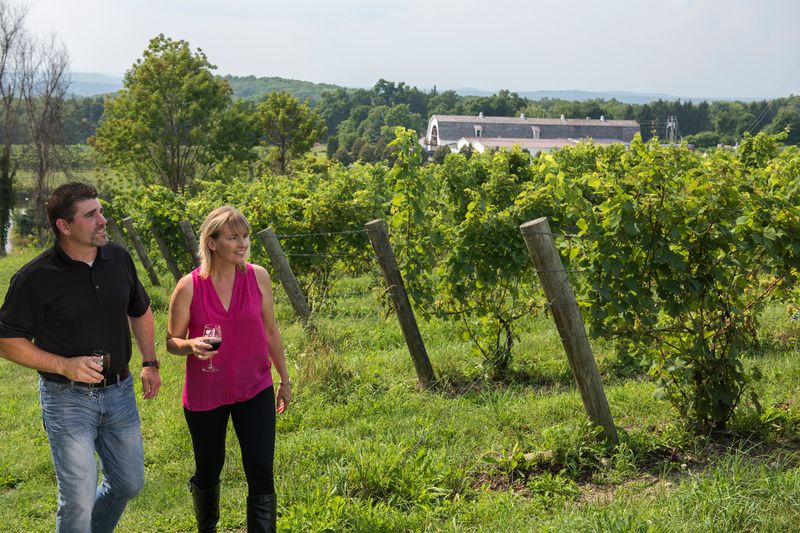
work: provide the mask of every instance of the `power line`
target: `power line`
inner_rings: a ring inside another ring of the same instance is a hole
[[[763,111],[756,117],[753,120],[745,131],[753,133],[754,128],[758,128],[762,120],[766,117],[768,113],[772,111],[772,106],[777,99],[768,100],[767,105]],[[786,89],[800,68],[800,59],[788,75],[778,93],[783,93]]]

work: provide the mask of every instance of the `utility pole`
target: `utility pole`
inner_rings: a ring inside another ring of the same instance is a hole
[[[669,144],[676,144],[677,140],[678,125],[678,121],[676,116],[672,115],[673,116],[668,117],[666,124],[666,137]]]

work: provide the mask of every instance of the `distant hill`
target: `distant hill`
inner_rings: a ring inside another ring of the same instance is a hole
[[[247,100],[259,100],[265,95],[272,92],[281,91],[287,92],[301,100],[309,99],[314,106],[321,100],[322,92],[340,89],[344,87],[331,84],[318,83],[274,77],[259,77],[251,76],[241,77],[228,75],[221,77],[229,82],[233,90],[235,96]]]
[[[537,100],[545,98],[566,100],[573,101],[581,101],[599,99],[608,100],[615,99],[620,102],[634,104],[643,104],[659,100],[672,101],[680,99],[685,100],[687,99],[668,94],[659,94],[637,93],[621,91],[599,92],[582,91],[578,90],[554,91],[540,90],[538,91],[528,91],[520,92],[519,95],[533,100]]]
[[[90,73],[72,73],[72,83],[70,87],[70,91],[73,96],[83,97],[116,92],[122,88],[122,77],[110,75]]]
[[[259,100],[266,94],[277,91],[285,91],[302,100],[309,99],[313,106],[319,102],[323,92],[345,88],[338,85],[274,77],[238,76],[225,75],[221,77],[229,82],[236,97],[254,101]],[[597,99],[609,100],[614,99],[620,102],[632,104],[645,104],[659,100],[668,101],[682,100],[695,102],[734,99],[715,97],[693,97],[679,96],[663,93],[641,93],[622,91],[605,91],[599,92],[575,90],[553,90],[515,91],[520,96],[535,100],[546,98],[573,101],[581,101]],[[115,92],[122,88],[122,76],[88,73],[73,73],[73,82],[70,90],[74,96],[91,96]],[[464,96],[491,96],[497,92],[467,87],[452,89],[458,94]],[[737,98],[736,100],[747,102],[756,98]],[[418,87],[422,90],[430,91],[433,87]]]
[[[221,77],[229,82],[236,97],[246,100],[259,100],[266,94],[277,91],[285,91],[302,100],[309,99],[314,105],[321,100],[321,94],[325,91],[343,88],[336,85],[311,82],[274,77],[261,77],[249,76],[241,77],[228,75]],[[92,96],[116,92],[122,88],[124,79],[120,76],[90,73],[73,73],[70,91],[74,96],[81,97]]]
[[[682,100],[687,100],[687,98],[668,94],[654,93],[640,93],[621,91],[610,91],[598,92],[575,90],[539,90],[535,91],[515,91],[519,96],[534,100],[539,100],[544,98],[574,101],[582,101],[599,99],[608,100],[615,99],[620,102],[634,104],[643,104],[659,100],[669,101]],[[452,90],[463,96],[492,96],[495,92],[471,88],[458,88]]]
[[[697,103],[704,101],[733,101],[750,102],[764,99],[752,97],[741,98],[717,97],[679,96],[663,93],[642,93],[623,91],[602,91],[560,90],[538,90],[536,91],[515,91],[519,96],[534,100],[538,100],[546,98],[573,101],[582,101],[600,99],[608,101],[614,99],[619,102],[631,104],[646,104],[660,100],[665,101],[690,101]],[[497,93],[495,92],[472,88],[455,88],[455,92],[463,96],[490,96]]]

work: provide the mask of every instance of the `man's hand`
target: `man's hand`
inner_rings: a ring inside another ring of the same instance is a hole
[[[61,374],[68,378],[71,381],[87,383],[98,383],[104,380],[102,373],[102,359],[94,356],[78,356],[80,357],[63,358]]]
[[[140,375],[142,384],[143,398],[146,400],[154,398],[158,393],[160,389],[161,383],[160,373],[158,369],[154,367],[143,367]]]

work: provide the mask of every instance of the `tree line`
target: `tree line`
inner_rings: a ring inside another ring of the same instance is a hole
[[[370,89],[327,88],[321,84],[299,85],[270,77],[266,86],[263,78],[226,76],[221,78],[230,84],[235,98],[254,103],[274,92],[285,92],[318,111],[325,121],[327,133],[322,140],[326,142],[328,156],[347,163],[357,160],[376,161],[386,156],[386,148],[393,137],[393,128],[402,126],[424,134],[429,116],[436,114],[501,116],[557,117],[584,118],[631,119],[640,122],[642,137],[646,141],[653,137],[665,138],[668,117],[676,117],[682,139],[699,148],[707,148],[721,144],[734,145],[747,133],[754,134],[760,131],[776,134],[789,128],[786,144],[800,144],[800,96],[754,101],[703,101],[698,103],[688,100],[658,100],[642,105],[602,99],[573,101],[551,98],[533,100],[504,89],[491,96],[462,96],[454,91],[422,90],[402,82],[394,82],[381,79]],[[64,124],[64,143],[80,144],[93,134],[100,121],[107,96],[72,98],[66,109]]]

